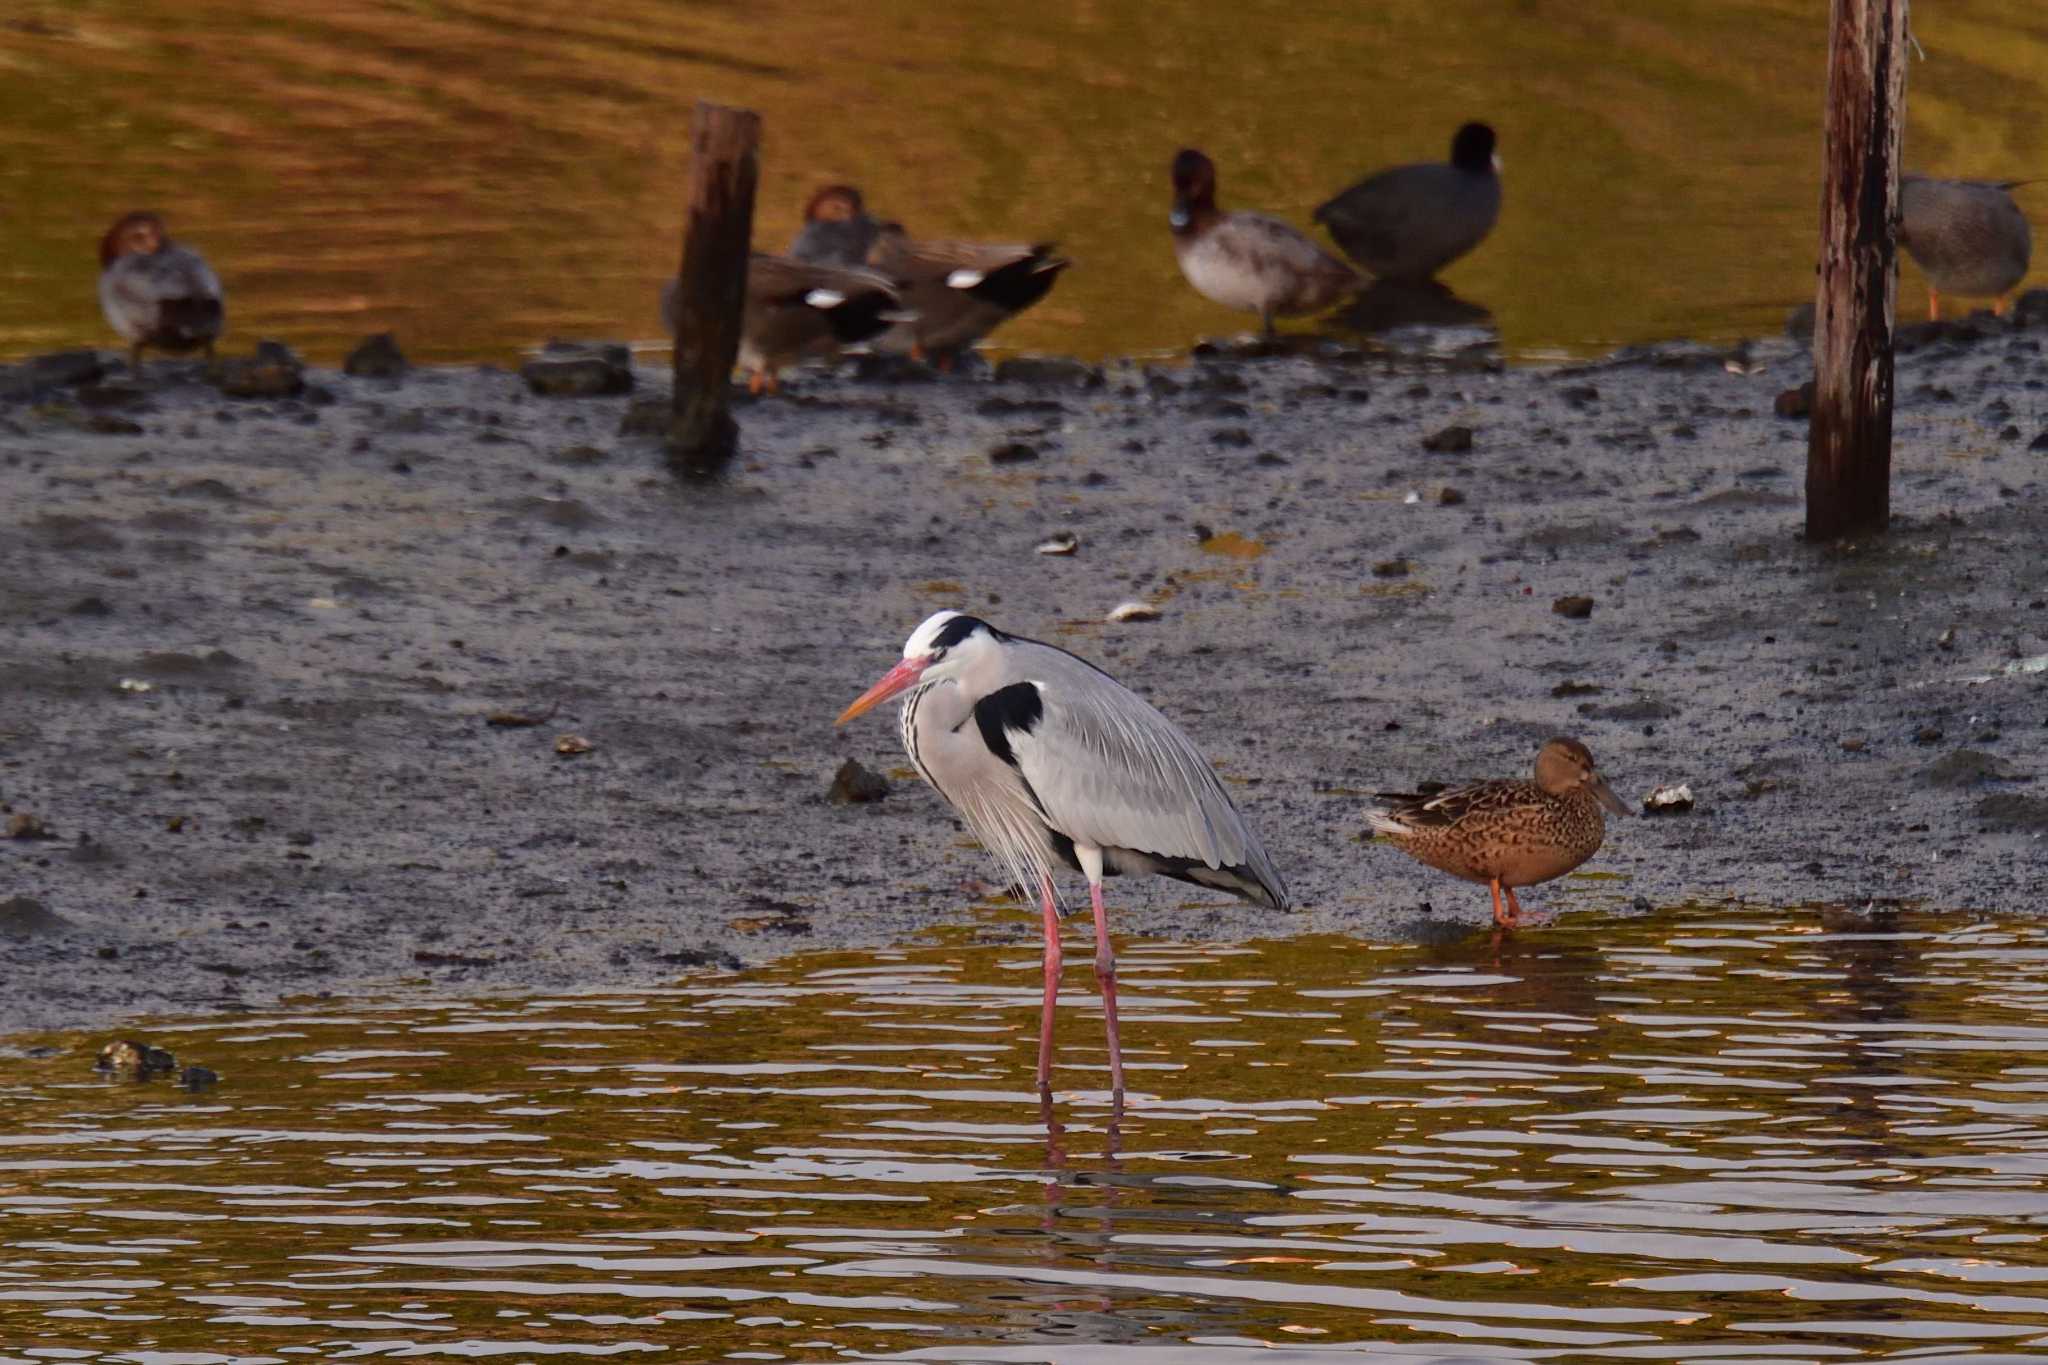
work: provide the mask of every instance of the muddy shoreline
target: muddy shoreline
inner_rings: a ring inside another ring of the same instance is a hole
[[[1380,357],[1339,349],[1287,357],[1206,356],[1182,367],[1040,365],[1016,378],[890,383],[820,372],[741,410],[745,457],[718,486],[679,485],[648,438],[620,434],[631,403],[664,394],[666,375],[639,367],[635,395],[544,399],[505,370],[441,367],[378,380],[315,369],[299,398],[227,399],[186,365],[0,400],[0,823],[0,1034],[313,996],[624,987],[813,947],[887,943],[973,914],[988,871],[929,792],[904,778],[892,723],[830,726],[930,610],[953,604],[1093,657],[1181,721],[1219,764],[1304,906],[1287,920],[1171,884],[1114,883],[1117,922],[1129,934],[1222,939],[1329,930],[1370,940],[1479,929],[1486,895],[1357,840],[1364,794],[1422,780],[1519,772],[1551,732],[1584,738],[1626,799],[1681,781],[1699,798],[1690,814],[1619,824],[1587,872],[1530,895],[1531,908],[1621,914],[1692,901],[2034,911],[2048,817],[2048,630],[2046,329],[1979,322],[1916,333],[1900,364],[1893,532],[1872,544],[1814,550],[1799,541],[1805,424],[1773,413],[1807,365],[1790,341],[1723,353],[1681,344],[1558,369]],[[846,757],[896,775],[886,800],[837,806],[826,789]],[[1128,598],[1157,602],[1158,623],[1102,624]],[[1035,931],[1022,912],[983,929],[1022,940]],[[1055,532],[1079,538],[1071,557],[1033,552]],[[1552,609],[1569,595],[1593,599],[1583,619]]]

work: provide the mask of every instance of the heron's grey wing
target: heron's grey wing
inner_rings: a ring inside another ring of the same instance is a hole
[[[1257,838],[1235,808],[1210,765],[1188,737],[1149,704],[1085,662],[1052,647],[1019,641],[1021,673],[1037,688],[1042,712],[1035,725],[1006,732],[1014,762],[1054,828],[1077,842],[1107,848],[1125,848],[1170,859],[1190,859],[1214,868],[1247,866],[1278,892],[1283,884]]]

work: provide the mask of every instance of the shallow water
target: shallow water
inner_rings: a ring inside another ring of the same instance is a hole
[[[231,0],[11,0],[0,23],[0,355],[109,340],[94,299],[96,237],[119,211],[154,204],[222,269],[236,346],[277,335],[328,361],[366,332],[392,328],[419,358],[505,358],[547,335],[655,337],[655,288],[677,256],[690,106],[700,97],[753,106],[766,118],[758,240],[786,243],[808,190],[831,179],[861,182],[878,208],[931,235],[1058,238],[1079,263],[1047,302],[999,335],[1005,346],[1095,356],[1169,351],[1244,325],[1181,284],[1168,245],[1164,167],[1178,145],[1204,144],[1220,162],[1225,204],[1274,211],[1306,227],[1312,206],[1370,169],[1443,156],[1458,122],[1480,116],[1501,128],[1508,204],[1496,235],[1446,277],[1462,296],[1492,311],[1505,351],[1521,358],[1598,351],[1630,341],[1775,333],[1788,306],[1811,297],[1827,5],[1816,0],[1518,0],[1268,0],[1166,9],[1129,0],[1061,0],[1024,11],[996,0],[913,6],[892,0],[815,0],[735,6],[703,0],[622,0],[576,8],[491,0],[335,0],[312,7]],[[1913,15],[1926,55],[1909,73],[1908,164],[1953,174],[2018,177],[2048,173],[2048,10],[2033,0],[1947,0]],[[2048,191],[2033,190],[2025,204],[2039,223]]]
[[[1309,939],[1241,947],[1128,944],[1126,1028],[1135,1094],[1119,1118],[1103,1095],[1099,1023],[1083,970],[1070,977],[1051,1127],[1031,1091],[1037,957],[1003,922],[899,953],[819,955],[637,995],[309,1008],[157,1025],[147,1036],[225,1077],[201,1095],[93,1077],[94,1038],[59,1038],[54,1054],[8,1060],[0,1093],[0,1360],[147,1362],[449,1358],[1152,1360],[1178,1359],[1757,1360],[2048,1359],[2048,929],[2027,923],[1806,911],[1575,916],[1503,941],[1456,931],[1432,946]]]

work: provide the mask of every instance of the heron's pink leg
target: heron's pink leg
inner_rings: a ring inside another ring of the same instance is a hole
[[[1062,967],[1062,954],[1060,942],[1061,927],[1050,878],[1042,879],[1042,904],[1044,939],[1043,971],[1044,981],[1039,1052],[1037,1070],[1037,1083],[1041,1093],[1049,1091],[1052,1056],[1054,1017]]]
[[[1117,1005],[1115,957],[1110,943],[1100,883],[1091,881],[1090,887],[1096,944],[1095,970],[1103,1003],[1113,1094],[1120,1098],[1125,1090],[1121,1054]]]

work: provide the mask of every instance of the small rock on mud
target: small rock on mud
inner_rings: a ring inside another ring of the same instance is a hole
[[[828,789],[827,799],[835,805],[863,804],[881,800],[889,794],[890,786],[887,778],[864,766],[856,759],[849,758],[840,765]]]
[[[1042,387],[1089,389],[1101,387],[1105,381],[1099,370],[1080,361],[1057,357],[1017,357],[1004,360],[996,366],[994,377],[997,382],[1011,382]]]
[[[393,379],[404,376],[411,367],[391,332],[382,332],[365,338],[346,357],[343,368],[346,374],[360,378]]]
[[[1807,381],[1799,386],[1781,391],[1774,401],[1774,411],[1778,417],[1791,419],[1804,418],[1810,415],[1815,389],[1813,381]]]
[[[1691,811],[1694,807],[1695,799],[1689,784],[1661,784],[1644,797],[1642,807],[1645,815],[1660,816],[1675,815]]]
[[[540,357],[525,362],[519,373],[534,394],[552,397],[585,397],[631,393],[634,383],[629,348],[616,344],[591,345],[551,342]]]
[[[1453,454],[1471,452],[1474,444],[1474,431],[1472,427],[1452,424],[1424,438],[1422,444],[1425,452]]]
[[[68,926],[68,921],[35,899],[25,896],[15,896],[0,902],[0,935],[15,938],[26,938],[57,932]]]
[[[1974,807],[1974,814],[1994,830],[2033,833],[2048,832],[2048,799],[2014,794],[2001,794],[1984,797]]]
[[[303,362],[289,347],[273,340],[261,340],[252,356],[231,358],[221,362],[214,378],[215,385],[224,396],[235,398],[278,398],[295,396],[305,388]]]
[[[1036,448],[1027,443],[1019,441],[1001,443],[988,451],[988,458],[992,464],[1003,465],[1035,461],[1040,457]]]
[[[2022,779],[2024,775],[2014,770],[1995,756],[1976,750],[1962,749],[1946,755],[1921,770],[1919,776],[1925,784],[1936,787],[1959,788],[1973,786],[1986,781],[2009,781]]]
[[[1591,596],[1577,595],[1567,595],[1554,600],[1552,607],[1553,612],[1568,619],[1587,619],[1593,614],[1594,600]]]

